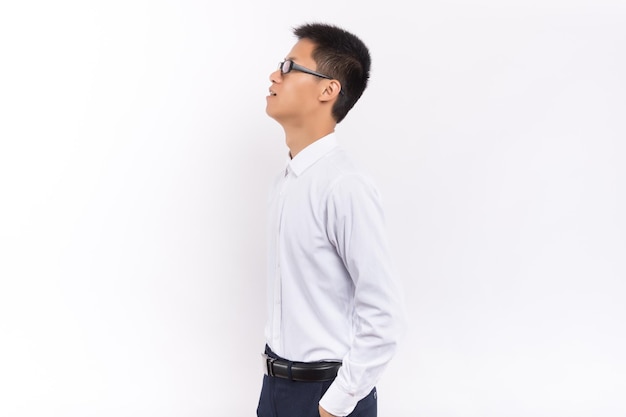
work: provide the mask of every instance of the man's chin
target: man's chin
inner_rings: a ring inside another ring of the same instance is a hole
[[[271,118],[277,121],[277,122],[281,122],[279,120],[279,115],[274,112],[271,110],[269,105],[267,106],[266,107],[266,114]]]

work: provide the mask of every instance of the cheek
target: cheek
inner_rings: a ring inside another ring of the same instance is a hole
[[[319,87],[314,80],[308,78],[303,74],[295,73],[299,77],[293,79],[287,84],[285,86],[285,90],[289,92],[289,94],[294,96],[300,99],[306,99],[310,100],[315,98],[318,92]]]
[[[283,90],[279,99],[280,107],[283,111],[291,113],[299,113],[303,108],[308,106],[308,99],[307,95],[303,92],[299,90]]]
[[[293,100],[294,103],[298,103],[301,107],[306,108],[313,106],[317,103],[318,92],[316,87],[306,83],[307,84],[300,85],[291,92],[290,91],[290,96]]]

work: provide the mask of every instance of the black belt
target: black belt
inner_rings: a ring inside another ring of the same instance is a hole
[[[295,381],[312,382],[331,381],[337,376],[338,371],[341,366],[341,362],[328,361],[318,362],[294,362],[283,359],[271,357],[264,353],[263,357],[265,374],[273,377],[277,377]]]

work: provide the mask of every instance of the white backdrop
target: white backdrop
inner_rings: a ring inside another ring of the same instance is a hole
[[[303,2],[242,0],[231,2],[148,0],[10,2],[0,7],[0,416],[254,416],[260,385],[259,354],[263,345],[264,302],[265,198],[271,177],[282,168],[286,151],[281,128],[264,113],[269,74],[294,44],[291,27],[316,20],[337,24],[357,33],[372,49],[373,67],[370,88],[338,129],[343,145],[372,172],[383,194],[396,269],[405,284],[410,327],[401,349],[379,384],[381,417],[625,416],[626,286],[626,124],[626,5],[620,1],[329,1]]]

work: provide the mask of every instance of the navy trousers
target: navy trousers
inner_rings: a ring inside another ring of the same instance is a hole
[[[265,375],[263,381],[257,412],[257,417],[319,417],[319,401],[333,381],[315,382],[306,382],[296,381]],[[368,395],[359,402],[349,417],[377,417],[377,393],[375,387]]]
[[[257,417],[319,417],[319,401],[332,382],[310,382],[290,381],[285,379],[264,375],[263,385],[257,410]],[[360,401],[349,417],[377,417],[377,395],[375,387],[370,394]]]

